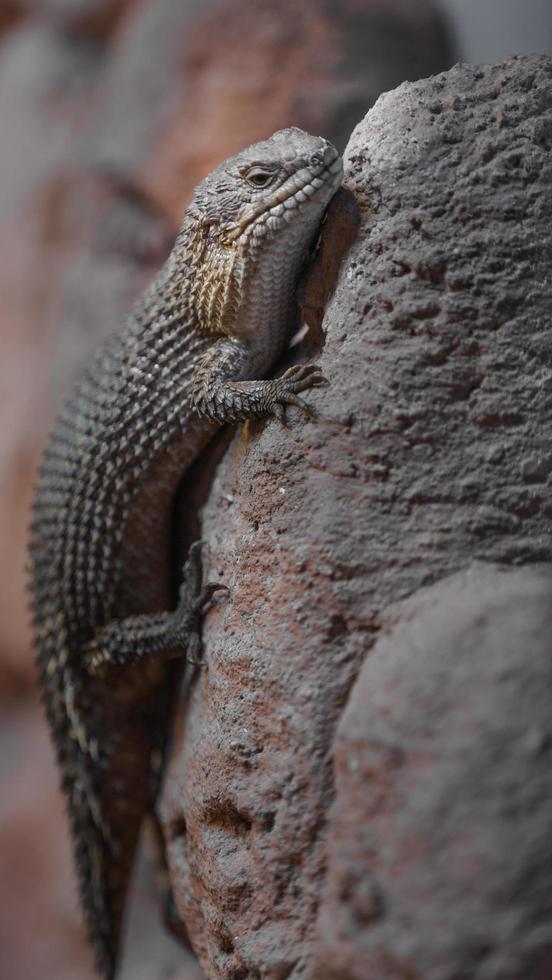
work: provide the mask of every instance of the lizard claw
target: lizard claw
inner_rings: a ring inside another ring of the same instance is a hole
[[[183,567],[182,583],[179,592],[180,599],[188,599],[192,596],[197,596],[201,589],[202,573],[202,568],[201,553],[205,543],[199,539],[190,546],[187,559]]]
[[[276,379],[274,401],[272,410],[282,424],[286,425],[286,405],[294,405],[310,418],[314,420],[317,416],[317,412],[301,398],[298,394],[311,388],[327,386],[329,383],[322,373],[319,365],[295,365],[287,370],[280,378]]]
[[[196,667],[206,666],[206,662],[201,655],[201,642],[198,632],[193,632],[190,636],[186,652],[186,662]]]
[[[223,583],[209,582],[202,585],[202,566],[201,553],[206,544],[199,539],[190,546],[188,557],[184,565],[182,583],[179,592],[180,603],[186,606],[191,613],[199,614],[207,611],[211,604],[213,595],[217,591],[229,591],[227,586]]]
[[[183,570],[183,578],[179,593],[179,604],[177,612],[188,624],[188,638],[186,658],[189,663],[200,666],[204,663],[201,658],[200,619],[212,606],[214,594],[218,591],[229,592],[228,587],[222,583],[208,582],[202,585],[202,563],[201,556],[205,543],[199,539],[191,545]]]
[[[218,591],[229,593],[229,588],[224,583],[208,582],[202,589],[196,601],[199,610],[203,615],[210,609],[213,603],[213,595]]]
[[[275,402],[272,408],[273,413],[281,424],[286,428],[290,428],[289,427],[286,414],[285,403],[279,402]]]

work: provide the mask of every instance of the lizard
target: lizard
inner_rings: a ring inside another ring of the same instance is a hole
[[[285,422],[288,405],[310,413],[301,393],[327,382],[316,365],[296,364],[274,379],[266,379],[300,323],[296,287],[317,237],[327,205],[342,181],[342,160],[331,142],[289,127],[225,160],[197,186],[167,261],[130,313],[121,331],[105,343],[59,415],[42,460],[34,500],[29,549],[30,587],[40,683],[67,804],[82,909],[99,976],[112,980],[116,974],[127,890],[142,821],[154,807],[170,707],[170,662],[198,652],[200,618],[218,584],[201,585],[200,545],[190,548],[176,609],[171,609],[171,508],[179,481],[223,423],[273,415]]]

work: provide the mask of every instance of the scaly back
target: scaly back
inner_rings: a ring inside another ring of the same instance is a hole
[[[40,677],[67,798],[83,907],[99,970],[108,979],[114,976],[125,895],[143,813],[152,805],[164,742],[170,692],[168,663],[160,659],[113,671],[107,679],[91,676],[83,660],[84,648],[107,625],[138,614],[156,614],[170,607],[170,524],[172,499],[178,481],[222,421],[233,418],[232,409],[221,409],[212,422],[198,417],[194,400],[194,378],[205,376],[221,339],[241,354],[233,369],[233,378],[263,378],[286,345],[296,325],[295,285],[327,204],[339,183],[342,170],[335,149],[323,140],[290,128],[224,162],[199,185],[169,259],[128,319],[121,335],[107,343],[58,419],[40,471],[31,536],[31,583]],[[202,389],[210,406],[208,380]]]

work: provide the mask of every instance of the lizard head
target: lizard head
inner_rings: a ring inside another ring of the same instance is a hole
[[[250,146],[215,169],[198,187],[189,211],[200,220],[210,236],[224,246],[245,241],[249,243],[275,237],[291,223],[295,224],[299,213],[306,224],[317,226],[328,203],[340,184],[342,176],[342,163],[336,148],[324,138],[313,136],[297,128],[288,128],[275,133],[268,139]]]

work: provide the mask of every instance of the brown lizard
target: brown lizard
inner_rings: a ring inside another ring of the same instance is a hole
[[[225,161],[198,186],[167,262],[130,315],[122,332],[104,347],[58,419],[40,471],[31,536],[31,583],[41,683],[68,805],[83,910],[99,973],[108,980],[115,975],[126,892],[141,823],[154,803],[156,765],[163,751],[170,694],[168,659],[197,651],[199,615],[216,586],[198,587],[198,546],[188,556],[178,607],[171,612],[170,560],[171,506],[179,480],[222,423],[273,414],[284,420],[287,404],[308,410],[299,393],[325,382],[317,366],[293,366],[277,379],[262,380],[283,352],[298,324],[297,283],[327,205],[340,183],[343,165],[333,145],[293,127],[282,131]]]

